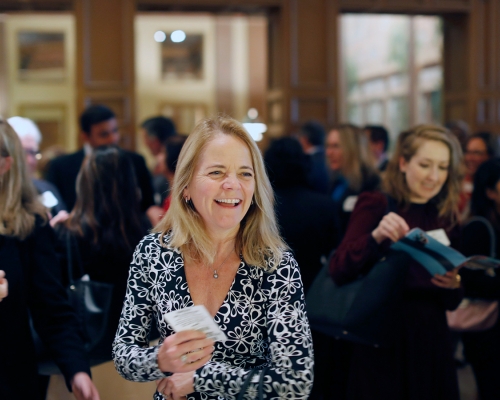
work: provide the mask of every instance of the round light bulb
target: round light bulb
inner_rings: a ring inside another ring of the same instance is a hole
[[[172,42],[177,43],[183,42],[186,38],[186,35],[184,31],[180,30],[176,30],[171,33],[170,38]]]
[[[166,36],[165,32],[161,31],[156,31],[154,35],[154,40],[159,43],[164,42],[166,40]]]
[[[247,115],[249,119],[253,120],[257,118],[259,114],[257,109],[255,108],[250,108],[247,113]]]

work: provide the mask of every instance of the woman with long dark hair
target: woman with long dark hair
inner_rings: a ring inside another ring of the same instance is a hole
[[[62,251],[63,265],[67,262],[67,243],[69,243],[75,259],[73,269],[75,274],[79,272],[78,263],[91,280],[109,283],[114,285],[108,325],[106,333],[99,346],[91,352],[91,359],[98,359],[105,355],[104,361],[111,359],[111,346],[117,326],[125,293],[129,266],[135,246],[144,235],[149,227],[140,207],[140,199],[133,167],[126,155],[120,149],[113,147],[104,147],[95,150],[83,164],[78,177],[76,190],[77,196],[75,206],[69,217],[59,229],[59,235],[62,243],[66,245]]]

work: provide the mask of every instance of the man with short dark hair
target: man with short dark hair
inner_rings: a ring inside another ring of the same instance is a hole
[[[307,121],[301,128],[298,137],[304,151],[307,154],[310,161],[310,170],[308,174],[308,183],[311,189],[318,192],[327,194],[330,186],[330,177],[328,168],[326,163],[325,148],[324,148],[326,133],[322,124],[316,121]]]
[[[153,155],[155,156],[162,152],[164,146],[168,138],[176,135],[176,130],[175,125],[171,119],[163,116],[157,116],[146,119],[141,125],[143,135],[145,143]]]
[[[152,171],[153,179],[154,201],[157,206],[161,206],[168,195],[169,189],[169,184],[164,175],[165,161],[165,144],[169,138],[176,136],[176,130],[175,125],[171,119],[163,116],[156,116],[146,119],[141,125],[141,130],[142,136],[146,145],[149,149],[155,159],[155,164]],[[157,214],[161,216],[160,210],[157,208]]]
[[[365,127],[365,128],[369,141],[369,145],[370,151],[376,162],[376,166],[380,172],[385,171],[388,163],[388,156],[387,152],[389,144],[389,136],[387,130],[383,126],[373,125],[369,125]]]
[[[97,147],[108,145],[117,145],[120,137],[118,125],[115,114],[107,107],[103,105],[94,105],[87,108],[80,117],[80,124],[81,132],[85,142],[83,149],[71,154],[59,157],[50,162],[47,174],[47,180],[53,183],[58,189],[69,210],[73,209],[76,199],[76,180],[81,166],[86,156],[90,154]],[[123,150],[129,158],[133,165],[135,170],[137,181],[141,194],[141,208],[145,211],[154,204],[151,177],[143,157],[133,152]]]

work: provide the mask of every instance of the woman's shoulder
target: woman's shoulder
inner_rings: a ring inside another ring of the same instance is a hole
[[[146,251],[147,249],[160,251],[160,250],[176,252],[179,252],[179,250],[169,245],[172,238],[172,232],[170,231],[166,233],[160,232],[152,232],[144,236],[140,241],[136,248],[136,251]]]
[[[278,274],[285,270],[289,270],[298,269],[298,265],[292,252],[290,251],[284,251],[282,254],[280,259],[272,258],[268,258],[266,264],[263,269],[265,274],[269,275]]]
[[[389,196],[380,191],[376,190],[366,191],[359,194],[356,204],[356,206],[358,213],[360,209],[365,208],[374,209],[372,208],[380,209],[385,209],[387,208]]]

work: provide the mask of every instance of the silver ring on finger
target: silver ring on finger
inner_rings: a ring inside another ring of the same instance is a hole
[[[185,354],[183,354],[180,358],[181,362],[184,364],[186,364],[188,359],[188,356]]]

